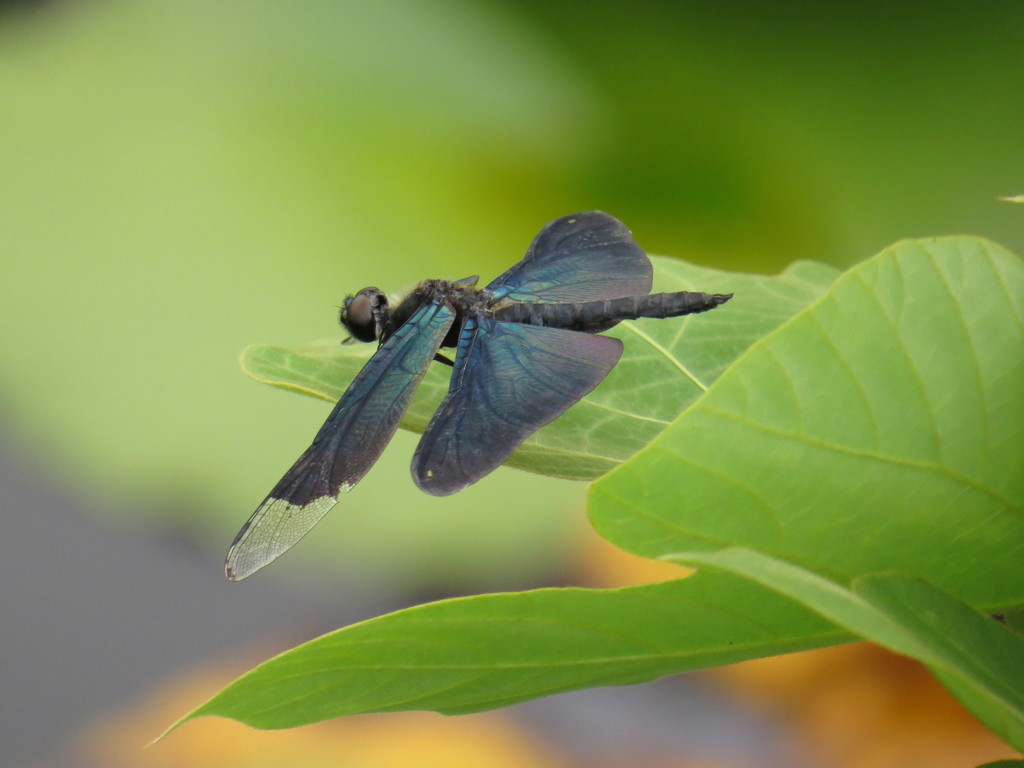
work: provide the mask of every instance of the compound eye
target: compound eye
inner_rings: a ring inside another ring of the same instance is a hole
[[[365,288],[353,297],[346,298],[340,311],[340,322],[349,331],[352,336],[360,341],[367,342],[375,341],[378,336],[379,309],[386,304],[386,298],[380,290],[375,288]]]

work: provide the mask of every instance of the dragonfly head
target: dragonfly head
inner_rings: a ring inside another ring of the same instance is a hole
[[[388,314],[388,301],[386,295],[376,287],[369,287],[361,290],[354,296],[350,296],[345,299],[340,311],[340,322],[349,332],[354,339],[365,342],[377,341],[381,338]]]

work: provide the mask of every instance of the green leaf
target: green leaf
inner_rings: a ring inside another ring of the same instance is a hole
[[[901,242],[844,274],[821,299],[753,347],[717,381],[714,387],[644,451],[592,486],[590,515],[600,533],[623,548],[651,557],[741,546],[801,565],[842,584],[866,573],[895,570],[919,576],[974,606],[1024,604],[1024,269],[1019,259],[997,245],[975,238],[960,237]]]
[[[638,553],[725,566],[800,600],[850,630],[925,662],[984,722],[1013,743],[1024,744],[1023,674],[1006,678],[1008,658],[1024,658],[1019,640],[1009,628],[982,618],[949,595],[981,608],[1024,605],[1024,281],[1021,261],[1001,248],[973,237],[903,242],[843,275],[823,298],[755,346],[719,379],[715,387],[645,451],[592,487],[591,519],[610,540]],[[859,578],[896,569],[905,581]],[[983,656],[973,663],[965,648]],[[943,635],[960,646],[942,645]]]
[[[749,578],[799,602],[851,632],[927,664],[961,701],[996,733],[1015,747],[1024,749],[1024,639],[999,622],[975,610],[924,581],[898,573],[869,574],[854,580],[850,589],[802,568],[751,550],[737,547],[714,552],[669,558],[695,565],[712,565]]]
[[[826,621],[776,593],[725,573],[707,572],[672,582],[614,590],[550,589],[447,600],[402,611],[335,631],[280,655],[251,670],[179,722],[206,715],[230,717],[260,728],[285,728],[356,713],[422,709],[458,714],[505,706],[528,699],[591,686],[639,683],[669,674],[763,656],[823,646],[850,639]]]
[[[624,340],[626,349],[619,364],[596,390],[554,422],[533,435],[507,463],[529,471],[573,479],[593,479],[618,466],[658,435],[676,416],[695,401],[722,372],[753,343],[819,296],[838,274],[833,268],[810,262],[798,262],[778,276],[768,277],[716,271],[665,258],[651,257],[656,266],[655,291],[699,290],[706,292],[732,292],[739,298],[710,313],[667,320],[644,320],[623,323],[609,333]],[[296,351],[265,345],[251,346],[241,353],[242,370],[260,382],[334,401],[338,399],[373,351],[370,345],[343,346],[323,341]],[[434,364],[428,372],[403,421],[403,428],[422,433],[448,388],[451,368]]]

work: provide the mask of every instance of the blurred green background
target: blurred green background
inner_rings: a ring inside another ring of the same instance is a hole
[[[263,0],[0,0],[0,550],[0,738],[6,760],[39,766],[54,750],[85,722],[152,691],[163,677],[185,686],[183,669],[219,655],[232,673],[320,632],[434,595],[587,580],[584,485],[503,469],[457,496],[438,500],[417,492],[407,471],[416,437],[400,433],[375,469],[308,538],[272,567],[240,586],[224,583],[220,561],[235,532],[321,426],[330,405],[257,385],[240,372],[236,356],[249,343],[296,345],[343,338],[335,316],[344,296],[369,284],[397,292],[425,278],[493,277],[517,260],[543,223],[570,212],[599,208],[621,218],[647,250],[725,269],[775,273],[796,258],[851,265],[900,238],[959,233],[982,234],[1024,253],[1024,207],[996,199],[1024,192],[1024,2],[969,3],[647,2],[540,0]],[[514,710],[593,767],[641,734],[649,754],[715,754],[700,765],[817,766],[906,765],[905,753],[892,748],[889,762],[859,762],[852,744],[889,744],[871,732],[840,728],[832,758],[815,763],[772,758],[775,738],[741,708],[691,676],[633,689],[595,690],[536,702]],[[140,755],[138,747],[232,676],[218,667],[200,687],[152,693],[160,709],[144,726],[115,721],[120,763],[107,755],[87,765],[205,765],[173,756],[181,735]],[[820,678],[865,680],[879,698],[834,702],[831,711],[891,713],[891,662],[883,661],[877,679],[823,669],[806,700],[822,702]],[[967,741],[927,711],[921,740],[952,765],[977,764],[950,747]],[[210,765],[252,764],[267,736],[244,730],[237,740],[247,758],[210,757]],[[599,560],[600,584],[636,579]],[[348,734],[317,763],[332,766],[353,741]],[[406,743],[425,759],[422,739],[388,734],[381,740]],[[913,712],[940,696],[914,689]]]
[[[218,560],[238,527],[309,441],[330,406],[261,387],[239,373],[236,354],[249,343],[301,344],[312,339],[342,339],[335,311],[345,295],[370,284],[395,292],[428,277],[494,276],[519,258],[541,224],[569,212],[598,208],[622,218],[648,250],[726,269],[774,273],[796,258],[850,265],[902,237],[960,233],[983,234],[1021,251],[1024,211],[996,197],[1024,192],[1024,3],[569,3],[555,0],[304,2],[106,0],[93,2],[6,3],[0,7],[0,409],[6,438],[34,460],[48,482],[72,488],[97,515],[120,518],[192,540]],[[583,485],[502,470],[458,497],[439,500],[417,493],[407,472],[415,438],[402,434],[362,485],[279,568],[292,573],[310,559],[360,580],[381,579],[429,590],[455,583],[481,588],[547,578],[582,525]]]

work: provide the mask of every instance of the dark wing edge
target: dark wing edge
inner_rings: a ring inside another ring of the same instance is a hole
[[[472,484],[501,465],[534,432],[562,414],[601,382],[622,356],[622,342],[617,339],[568,330],[499,322],[485,317],[469,317],[463,328],[450,389],[421,438],[412,462],[413,478],[422,490],[436,496],[450,495]]]
[[[514,301],[560,303],[592,301],[649,293],[652,285],[653,268],[643,249],[636,243],[627,227],[614,217],[599,211],[590,211],[570,215],[554,220],[543,227],[530,246],[523,260],[517,263],[487,286],[498,298],[508,298]]]
[[[441,301],[423,306],[382,345],[366,364],[340,399],[309,447],[282,478],[237,534],[226,556],[225,575],[232,581],[241,580],[267,565],[293,546],[315,526],[337,502],[341,493],[353,487],[374,464],[395,432],[412,396],[455,318],[455,311]]]

